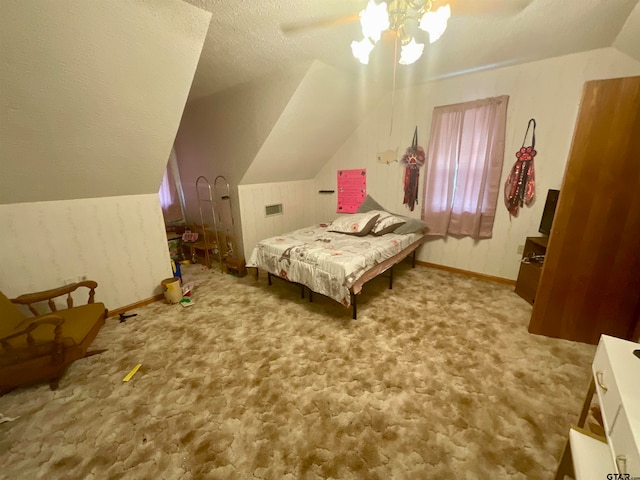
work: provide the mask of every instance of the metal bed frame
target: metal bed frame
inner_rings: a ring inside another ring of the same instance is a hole
[[[389,289],[393,289],[393,267],[411,255],[412,268],[416,267],[416,256],[417,250],[427,239],[426,235],[415,242],[411,244],[397,254],[376,265],[366,272],[349,288],[352,311],[352,319],[357,321],[357,295],[360,294],[365,283],[389,271]],[[305,287],[309,292],[309,301],[313,303],[313,295],[314,291],[302,284],[296,282],[292,282],[275,274],[267,272],[268,280],[268,284],[272,286],[272,276],[293,284],[301,286],[301,298],[305,299]],[[256,279],[259,279],[259,269],[256,267]]]

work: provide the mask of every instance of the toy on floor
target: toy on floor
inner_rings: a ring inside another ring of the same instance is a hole
[[[138,315],[136,314],[132,314],[126,315],[125,313],[121,313],[120,315],[119,313],[119,319],[120,323],[124,323],[126,320],[127,319]]]
[[[141,364],[137,364],[123,379],[122,381],[124,382],[128,382],[135,374],[139,369],[141,366]]]

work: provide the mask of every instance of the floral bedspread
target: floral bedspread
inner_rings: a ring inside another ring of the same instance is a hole
[[[423,236],[417,233],[404,235],[390,234],[377,237],[369,235],[361,237],[327,231],[327,227],[323,224],[298,230],[282,235],[266,239],[259,242],[247,262],[247,267],[257,267],[287,280],[305,285],[315,292],[328,296],[348,307],[351,303],[349,289],[359,277],[372,267],[400,252]]]

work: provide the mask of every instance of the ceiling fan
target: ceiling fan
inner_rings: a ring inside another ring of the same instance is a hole
[[[407,65],[416,61],[422,54],[425,45],[415,41],[414,32],[418,29],[428,32],[430,44],[435,42],[445,30],[450,16],[497,14],[516,14],[524,8],[533,0],[369,0],[365,8],[358,13],[313,19],[280,25],[282,32],[289,35],[312,29],[335,27],[360,21],[364,38],[360,41],[353,41],[351,45],[353,55],[364,64],[368,63],[369,55],[383,32],[392,32],[396,42],[402,45],[401,57],[398,63]]]
[[[453,15],[459,16],[464,15],[482,15],[486,14],[499,15],[504,15],[515,14],[524,9],[533,0],[432,0],[432,3],[435,8],[449,4]],[[360,12],[356,12],[346,15],[336,15],[279,24],[281,31],[285,34],[295,34],[306,30],[333,27],[357,22],[360,18]],[[412,1],[398,2],[394,0],[384,0],[388,4],[398,3],[413,4],[430,3],[423,1]],[[362,1],[363,7],[365,6],[365,0]]]

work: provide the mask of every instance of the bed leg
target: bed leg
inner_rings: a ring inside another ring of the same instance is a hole
[[[353,292],[350,293],[351,298],[352,312],[352,319],[355,320],[357,319],[357,299],[356,294],[355,296]]]
[[[393,285],[393,264],[390,269],[389,284],[389,289],[392,289]]]
[[[310,303],[313,302],[313,292],[310,288],[309,290],[309,301]]]
[[[413,251],[412,260],[412,268],[415,268],[416,264],[416,257],[417,249]]]
[[[259,269],[260,268],[256,267],[256,281],[260,280],[259,279]]]
[[[303,299],[305,298],[305,294],[304,292],[305,286],[301,284],[300,286],[301,288],[301,298]]]
[[[272,284],[271,276],[270,272],[267,273],[268,277],[268,285],[271,286]]]

